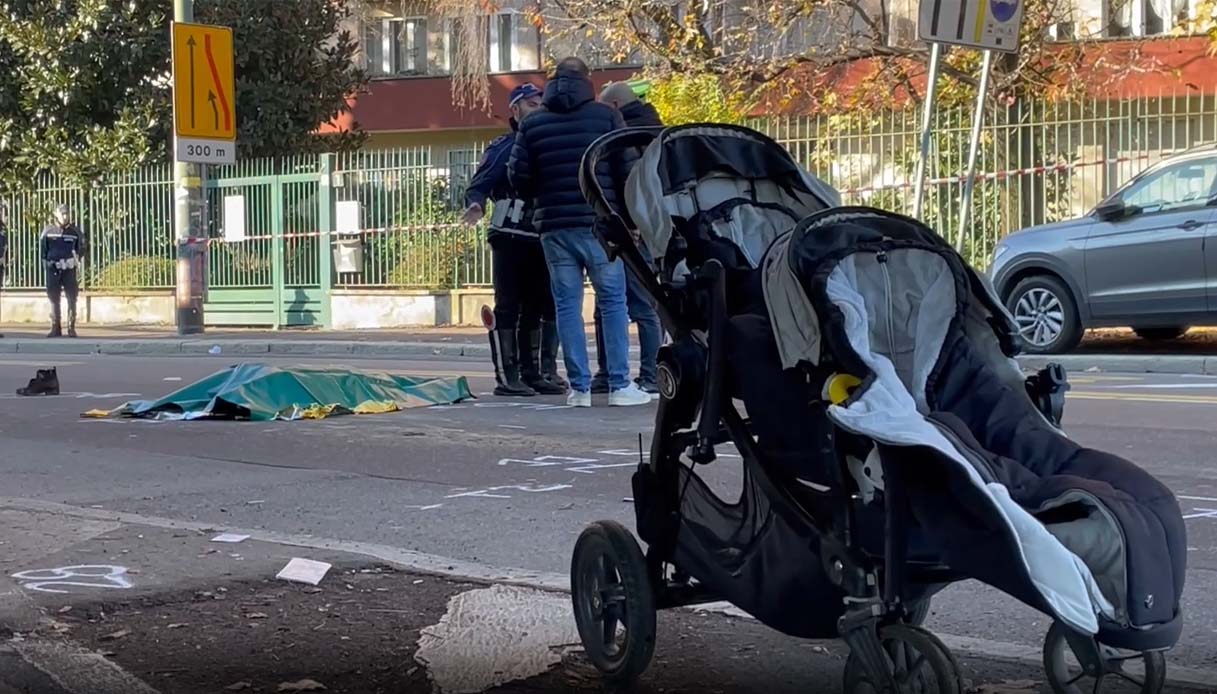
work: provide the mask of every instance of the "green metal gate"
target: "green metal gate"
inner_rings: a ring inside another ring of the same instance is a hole
[[[275,162],[279,173],[241,176],[217,167],[205,183],[209,214],[208,253],[208,288],[204,311],[207,326],[300,327],[328,325],[332,259],[328,248],[332,221],[331,156],[322,156],[319,167],[314,161],[296,166]],[[237,220],[226,219],[233,211],[226,203],[226,197],[242,197],[244,238],[232,236]]]

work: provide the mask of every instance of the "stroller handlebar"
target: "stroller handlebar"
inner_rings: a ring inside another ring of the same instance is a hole
[[[633,148],[645,148],[663,131],[663,127],[635,127],[614,131],[602,136],[592,143],[585,152],[581,161],[579,172],[579,181],[581,192],[597,216],[602,219],[616,218],[624,222],[622,215],[610,206],[596,174],[597,167],[605,157]]]

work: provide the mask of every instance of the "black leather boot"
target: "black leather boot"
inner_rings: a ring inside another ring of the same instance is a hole
[[[552,321],[542,321],[540,337],[540,358],[542,375],[548,381],[559,387],[564,392],[568,389],[569,385],[565,379],[559,374],[557,367],[557,357],[559,346],[559,337],[556,322]]]
[[[492,357],[495,366],[496,382],[494,395],[516,397],[526,397],[535,396],[536,392],[520,381],[517,338],[514,330],[494,330],[490,334]]]
[[[77,314],[75,306],[70,306],[68,310],[68,315],[67,317],[68,321],[67,336],[70,338],[77,338],[76,323]]]
[[[46,337],[50,338],[62,337],[61,311],[60,307],[57,303],[52,305],[51,312],[51,328]]]
[[[519,340],[519,360],[522,382],[540,395],[558,395],[566,393],[566,389],[546,379],[540,367],[541,332],[540,328],[529,331],[521,331],[518,336]]]
[[[56,368],[53,367],[48,369],[38,369],[34,378],[30,380],[27,386],[22,388],[17,389],[16,394],[23,396],[54,395],[59,395],[60,389]]]

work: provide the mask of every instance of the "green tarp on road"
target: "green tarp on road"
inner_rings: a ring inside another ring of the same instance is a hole
[[[418,377],[387,372],[311,367],[280,368],[261,364],[239,364],[184,387],[156,401],[132,401],[113,411],[92,411],[85,416],[154,417],[160,419],[192,419],[213,418],[261,420],[319,418],[335,414],[374,413],[458,402],[473,396],[465,377],[450,378]]]

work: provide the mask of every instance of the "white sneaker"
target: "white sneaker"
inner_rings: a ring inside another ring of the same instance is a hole
[[[652,400],[651,395],[642,390],[635,383],[630,383],[627,387],[617,390],[611,392],[609,396],[609,406],[636,406],[649,404]]]
[[[573,389],[568,393],[567,406],[576,407],[588,408],[592,407],[591,392],[581,392]]]

